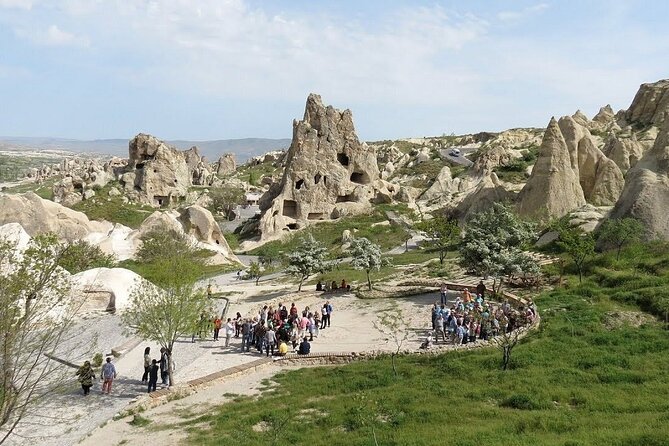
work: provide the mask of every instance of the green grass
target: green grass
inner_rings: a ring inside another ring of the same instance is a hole
[[[52,188],[54,183],[60,180],[60,177],[53,177],[48,179],[41,184],[31,183],[22,184],[6,188],[4,192],[10,193],[14,193],[18,194],[32,191],[42,198],[50,200],[54,197],[53,196]]]
[[[576,277],[569,276],[567,288],[543,293],[535,299],[542,313],[542,325],[513,350],[510,370],[500,370],[501,352],[495,349],[485,349],[434,356],[408,356],[397,359],[399,376],[394,378],[389,357],[342,366],[303,369],[281,373],[274,378],[278,384],[258,398],[230,403],[179,424],[189,433],[188,444],[213,445],[230,442],[239,445],[307,444],[317,446],[374,444],[373,434],[382,445],[424,445],[443,444],[466,445],[667,445],[669,436],[669,337],[659,322],[609,329],[602,322],[608,312],[624,309],[639,311],[637,307],[609,298],[609,288],[599,285],[599,273],[586,283],[578,286]],[[647,257],[656,259],[650,269],[669,261],[669,255],[665,249]],[[607,254],[593,263],[610,261]],[[619,273],[632,272],[621,266]]]
[[[119,223],[132,228],[138,228],[147,217],[157,209],[151,207],[138,204],[123,203],[121,196],[113,197],[109,197],[109,190],[114,186],[119,187],[118,183],[112,182],[107,185],[103,188],[96,190],[96,196],[91,199],[82,201],[72,206],[73,209],[85,213],[92,220],[106,220],[115,223]]]
[[[530,145],[523,148],[525,151],[522,157],[514,160],[507,164],[502,166],[497,166],[494,170],[500,180],[513,183],[525,183],[529,177],[527,170],[528,167],[536,162],[539,147],[535,145]]]
[[[13,181],[22,178],[27,170],[31,168],[40,168],[44,165],[60,164],[61,158],[57,157],[39,156],[27,156],[19,151],[15,151],[13,155],[0,154],[0,181]]]
[[[395,178],[401,177],[406,175],[413,176],[417,176],[422,175],[430,179],[436,178],[441,170],[448,163],[441,159],[430,159],[430,160],[417,164],[411,167],[404,166],[395,170],[393,173],[392,177]]]
[[[380,245],[384,251],[404,243],[405,229],[392,225],[373,225],[387,220],[384,212],[378,209],[369,214],[343,218],[333,221],[314,224],[285,239],[268,242],[263,246],[250,251],[249,254],[261,256],[264,250],[277,250],[286,253],[295,249],[301,242],[301,238],[309,234],[322,243],[329,249],[333,257],[344,257],[345,253],[340,252],[341,237],[344,230],[350,230],[356,238],[365,237]]]

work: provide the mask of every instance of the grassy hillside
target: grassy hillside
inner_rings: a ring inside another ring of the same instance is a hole
[[[138,228],[147,217],[156,210],[152,207],[138,204],[124,203],[121,196],[117,196],[113,197],[109,196],[109,190],[113,187],[120,187],[117,182],[111,182],[102,188],[96,189],[96,195],[91,199],[82,201],[72,206],[73,209],[85,213],[92,220],[106,220],[115,223],[119,223],[132,228]]]
[[[283,373],[276,377],[277,384],[258,398],[240,398],[203,416],[184,420],[180,427],[188,430],[190,444],[282,445],[287,444],[332,445],[374,445],[374,435],[380,445],[430,445],[443,444],[466,445],[666,445],[669,436],[669,336],[663,324],[616,296],[618,285],[609,284],[610,276],[601,272],[607,270],[614,274],[636,274],[636,285],[629,285],[627,292],[640,295],[651,280],[666,280],[666,271],[662,270],[659,279],[655,269],[639,267],[650,262],[656,265],[669,263],[667,248],[644,247],[627,252],[624,260],[616,263],[610,255],[598,257],[592,265],[592,274],[582,286],[570,275],[563,289],[542,293],[536,300],[543,317],[541,327],[514,350],[510,370],[500,371],[501,352],[493,349],[454,353],[431,357],[405,357],[398,360],[399,376],[394,378],[389,358],[337,367],[305,369]]]

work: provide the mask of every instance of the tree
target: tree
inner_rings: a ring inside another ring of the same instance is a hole
[[[219,214],[228,215],[236,206],[246,204],[246,193],[244,189],[240,187],[229,186],[213,187],[209,189],[209,193],[210,203],[208,208],[214,215]]]
[[[301,239],[300,245],[292,252],[287,255],[289,266],[286,270],[289,274],[299,277],[300,280],[298,288],[298,292],[300,291],[304,280],[317,273],[323,273],[330,269],[330,265],[326,258],[328,254],[328,250],[319,242],[315,240],[311,234]]]
[[[393,341],[395,349],[391,354],[391,362],[394,374],[397,378],[397,372],[395,360],[396,356],[400,353],[402,347],[409,337],[410,331],[410,322],[402,313],[398,305],[394,306],[380,313],[377,319],[374,323],[374,327],[388,337],[387,342]]]
[[[585,234],[580,228],[573,228],[561,231],[559,235],[558,246],[566,252],[572,259],[577,269],[579,277],[579,283],[582,283],[582,273],[584,264],[588,257],[594,255],[595,242],[592,233]]]
[[[248,273],[251,279],[255,279],[255,281],[256,287],[259,283],[259,281],[263,274],[267,272],[267,269],[262,268],[259,262],[251,262],[248,269]]]
[[[518,328],[510,332],[505,331],[498,336],[493,338],[493,342],[499,347],[503,354],[502,363],[502,370],[507,370],[508,366],[509,366],[512,353],[513,350],[518,343],[520,339],[520,334],[524,328]]]
[[[429,245],[439,252],[439,256],[440,264],[442,264],[449,249],[459,240],[460,234],[460,229],[456,220],[449,220],[443,217],[436,217],[430,220],[424,220],[417,225],[418,229],[423,231],[427,234]]]
[[[72,330],[75,315],[84,301],[71,295],[67,272],[58,266],[65,248],[54,235],[42,235],[34,237],[23,253],[15,242],[0,239],[0,379],[2,383],[0,390],[0,444],[7,440],[26,416],[38,411],[42,402],[60,390],[71,378],[71,372],[62,364],[52,358],[58,355],[58,347],[75,335]]]
[[[372,284],[370,278],[370,271],[379,271],[381,267],[388,263],[387,260],[382,258],[380,246],[363,237],[351,240],[349,250],[349,254],[352,258],[351,265],[354,269],[360,270],[364,270],[366,273],[368,288],[371,292],[372,288]]]
[[[640,221],[633,218],[624,218],[618,219],[606,220],[602,225],[597,234],[597,241],[608,245],[612,245],[616,250],[616,260],[619,260],[621,250],[624,246],[634,242],[639,241],[644,233],[644,228]]]
[[[137,283],[131,292],[129,306],[122,315],[123,322],[130,330],[145,339],[152,340],[173,353],[174,344],[180,336],[191,334],[196,331],[202,314],[208,314],[209,301],[204,290],[196,288],[195,283],[200,277],[204,260],[197,249],[185,238],[169,232],[155,232],[148,237],[138,253],[138,257],[147,259],[152,263],[149,277],[152,282]],[[169,383],[173,385],[172,367],[169,367]]]
[[[90,269],[101,267],[113,268],[116,263],[114,256],[109,254],[105,254],[98,246],[94,246],[84,240],[79,240],[73,242],[66,246],[59,258],[59,265],[72,274],[75,274]]]
[[[460,247],[462,263],[467,269],[479,275],[486,276],[495,274],[509,269],[508,260],[512,258],[519,259],[519,254],[526,245],[535,238],[534,227],[531,223],[522,221],[506,206],[496,203],[486,211],[479,213],[467,223],[463,240]]]

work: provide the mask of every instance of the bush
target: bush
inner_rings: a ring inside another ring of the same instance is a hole
[[[546,409],[548,405],[537,400],[534,396],[526,394],[514,394],[504,400],[500,403],[500,407],[503,407],[521,410],[537,410]]]
[[[116,260],[113,255],[105,254],[98,246],[94,246],[83,240],[79,240],[72,243],[67,246],[57,264],[72,274],[91,269],[101,267],[113,268],[116,264]]]

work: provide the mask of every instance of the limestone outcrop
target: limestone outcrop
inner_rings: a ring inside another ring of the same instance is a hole
[[[304,119],[293,123],[293,140],[286,156],[284,173],[281,182],[271,188],[260,200],[262,214],[260,222],[261,241],[277,236],[284,232],[304,227],[311,221],[324,220],[361,213],[369,210],[373,201],[380,195],[384,197],[391,193],[388,189],[388,183],[380,179],[375,150],[360,142],[356,134],[350,110],[340,111],[331,106],[324,106],[319,95],[310,94],[307,100]]]
[[[633,100],[632,104],[626,112],[624,118],[627,123],[636,125],[642,127],[653,125],[661,127],[666,118],[669,114],[669,79],[664,79],[654,83],[646,83],[641,85]]]
[[[669,118],[664,123],[653,147],[627,172],[623,191],[611,214],[612,218],[632,217],[641,221],[646,229],[646,236],[650,239],[658,238],[669,239],[669,218],[667,218],[667,209],[669,209]]]
[[[106,233],[111,231],[113,225],[108,222],[90,221],[86,215],[68,208],[52,201],[43,199],[31,191],[23,194],[8,194],[0,193],[0,225],[11,223],[19,223],[30,236],[51,232],[55,234],[61,239],[71,241],[82,239],[92,232],[101,232]]]
[[[139,134],[129,142],[129,154],[128,171],[121,178],[121,182],[129,195],[141,202],[155,206],[167,206],[175,204],[183,200],[187,196],[188,188],[192,183],[190,170],[183,153],[150,135]]]
[[[572,162],[569,149],[557,121],[552,118],[545,133],[539,151],[538,158],[531,175],[519,196],[518,211],[522,216],[545,218],[561,217],[573,209],[585,204],[585,198],[579,182],[578,174],[572,167]]]

